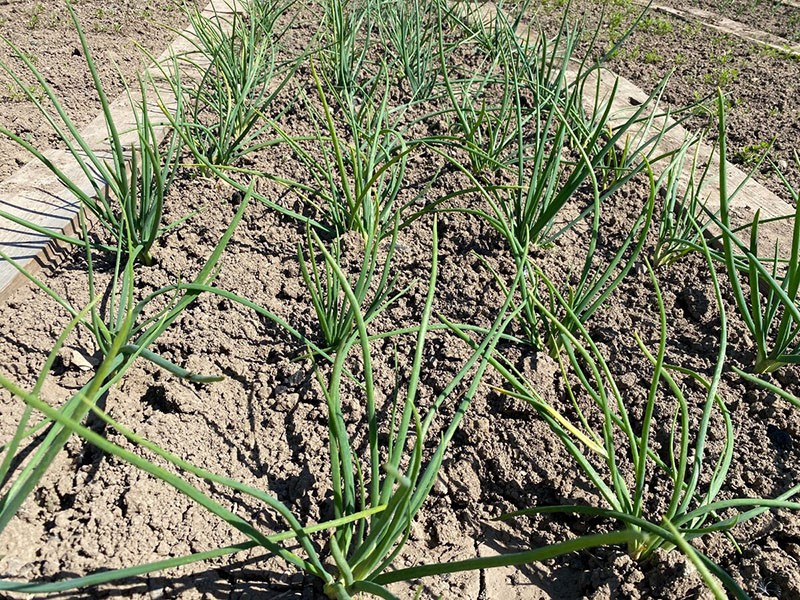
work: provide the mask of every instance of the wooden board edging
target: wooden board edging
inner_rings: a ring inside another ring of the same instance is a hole
[[[744,40],[762,45],[791,56],[800,57],[800,45],[794,44],[783,38],[746,25],[742,23],[703,9],[691,7],[686,9],[676,8],[654,3],[650,5],[651,9],[671,15],[686,21],[696,21],[708,28],[737,37]],[[649,4],[644,0],[633,0],[635,4],[644,7]]]

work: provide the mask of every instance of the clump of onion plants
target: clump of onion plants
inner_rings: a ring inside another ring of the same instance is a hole
[[[322,21],[319,34],[322,50],[320,57],[324,76],[340,91],[354,91],[355,87],[364,84],[362,77],[366,69],[367,55],[372,39],[377,0],[320,0],[322,15]]]
[[[511,53],[499,55],[492,60],[488,60],[469,77],[455,81],[444,57],[444,41],[439,39],[440,59],[442,63],[443,82],[449,101],[449,107],[454,122],[453,129],[458,143],[466,152],[470,162],[470,169],[475,176],[483,180],[489,174],[494,174],[514,163],[525,127],[533,117],[523,113],[521,106],[521,93],[515,61]],[[501,97],[496,101],[489,99],[497,93]]]
[[[584,262],[575,284],[561,285],[559,293],[568,306],[570,318],[562,319],[561,323],[575,329],[576,321],[585,324],[620,284],[640,258],[653,222],[656,189],[654,184],[652,172],[648,166],[647,170],[649,187],[648,198],[622,240],[608,259],[602,259],[598,245],[599,227],[596,221],[586,250]],[[561,315],[561,304],[554,300],[548,281],[534,261],[530,260],[530,266],[520,285],[522,298],[550,298],[551,311]],[[537,315],[532,324],[540,325],[545,342],[557,353],[561,333],[553,328],[553,320],[546,318],[540,320],[535,306],[533,310]],[[539,332],[532,332],[535,337]]]
[[[306,252],[298,245],[298,258],[303,279],[310,296],[321,332],[324,350],[333,351],[353,335],[356,322],[354,305],[359,306],[365,326],[387,308],[404,292],[395,290],[396,277],[391,276],[392,260],[396,245],[396,228],[394,235],[385,245],[385,255],[381,255],[381,240],[377,235],[363,240],[363,247],[357,249],[361,265],[357,278],[348,284],[356,304],[344,293],[340,278],[332,265],[341,265],[343,237],[333,238],[330,251],[316,233],[308,229]],[[323,257],[318,261],[317,256]]]
[[[46,167],[79,203],[80,207],[93,214],[106,236],[116,241],[104,246],[111,253],[118,247],[135,250],[139,260],[146,264],[152,264],[151,248],[163,230],[162,215],[164,198],[176,173],[181,148],[180,137],[173,130],[166,145],[162,145],[159,131],[163,126],[152,119],[148,106],[145,79],[139,78],[140,100],[135,101],[129,89],[128,96],[134,117],[131,131],[122,129],[123,125],[115,121],[112,105],[103,88],[97,67],[72,5],[67,1],[67,8],[77,33],[96,94],[101,104],[107,135],[105,140],[88,139],[82,135],[64,108],[55,91],[25,53],[10,42],[5,41],[13,55],[23,63],[42,91],[35,93],[9,65],[0,60],[0,66],[23,91],[44,118],[59,141],[65,145],[68,155],[79,167],[81,176],[77,178],[24,138],[5,127],[0,126],[0,133],[24,148]],[[0,211],[0,216],[43,235],[81,246],[81,240],[48,229],[8,211]],[[181,111],[180,102],[175,109]]]
[[[400,83],[408,86],[412,100],[425,100],[431,95],[437,82],[439,71],[436,64],[438,35],[442,34],[437,25],[437,17],[440,9],[432,10],[430,3],[423,4],[422,0],[409,0],[400,2],[388,1],[378,2],[375,8],[380,36],[384,47],[390,51],[390,58],[386,60],[389,67],[396,70]]]
[[[283,32],[276,27],[277,22],[290,6],[292,2],[263,2],[249,0],[236,3],[228,15],[214,9],[210,15],[193,6],[184,7],[191,25],[191,33],[179,32],[190,45],[190,50],[174,57],[172,69],[163,69],[174,95],[183,100],[184,110],[175,123],[202,170],[208,173],[215,167],[235,167],[240,159],[262,147],[264,132],[270,128],[270,120],[285,108],[275,108],[276,100],[294,75],[298,61],[283,63],[277,59],[277,47]]]
[[[703,140],[702,136],[690,136],[683,143],[655,184],[664,197],[662,207],[658,214],[658,227],[656,244],[651,253],[651,261],[654,267],[665,266],[674,263],[687,254],[701,247],[699,236],[703,235],[711,221],[705,217],[706,201],[704,197],[706,178],[712,163],[709,159],[704,166],[700,164],[699,153]],[[697,228],[697,223],[704,223],[701,227]]]
[[[720,206],[719,217],[713,219],[721,231],[724,261],[738,311],[755,342],[756,354],[753,371],[757,373],[770,373],[787,364],[800,363],[800,344],[797,339],[800,332],[800,224],[800,194],[784,180],[796,205],[795,213],[785,217],[792,225],[792,233],[788,248],[781,247],[777,240],[770,256],[760,255],[759,242],[760,210],[756,212],[753,222],[748,227],[750,234],[749,243],[740,240],[731,221],[730,200],[738,189],[729,196],[728,192],[725,107],[724,98],[720,92],[718,99],[720,186]],[[747,285],[742,284],[740,274],[744,276]],[[798,166],[800,160],[795,156]]]
[[[382,76],[368,88],[359,88],[357,95],[347,90],[340,92],[328,81],[318,75],[315,65],[310,63],[320,108],[309,99],[305,102],[317,134],[309,140],[294,138],[278,128],[280,134],[306,168],[313,183],[289,182],[290,186],[314,206],[332,235],[339,235],[347,231],[359,232],[365,239],[385,239],[393,234],[398,216],[403,213],[405,206],[400,204],[399,198],[403,185],[408,155],[415,146],[406,141],[398,129],[388,108],[391,89],[385,65],[381,69]],[[334,119],[334,108],[341,117],[344,127],[340,129]],[[310,140],[310,148],[303,144]]]
[[[618,533],[582,538],[567,546],[551,547],[485,559],[480,558],[448,564],[431,564],[391,571],[391,566],[409,537],[412,524],[433,486],[450,442],[473,399],[500,335],[513,315],[509,313],[510,297],[506,299],[489,330],[482,333],[470,357],[439,394],[431,398],[423,392],[424,357],[432,325],[432,310],[438,271],[438,248],[436,228],[434,223],[431,275],[419,325],[406,332],[416,336],[409,369],[397,375],[394,388],[383,387],[384,394],[377,394],[380,384],[373,371],[373,348],[360,301],[335,257],[320,246],[330,273],[339,279],[342,293],[350,304],[355,327],[349,336],[343,337],[335,351],[333,363],[319,367],[318,376],[328,409],[334,517],[339,520],[361,508],[374,511],[368,518],[337,528],[327,543],[335,571],[324,587],[327,597],[345,599],[360,591],[384,598],[396,598],[386,586],[390,583],[463,570],[518,564],[602,543],[618,543],[626,537]],[[363,396],[364,415],[360,417],[345,409],[342,400],[343,382],[348,377],[347,366],[354,353],[360,358],[361,374],[357,379],[357,393]],[[390,405],[378,403],[379,397],[390,398]],[[356,429],[348,427],[358,418]]]
[[[484,85],[497,86],[502,96],[495,105],[481,104],[468,110],[458,104],[445,70],[445,82],[449,90],[461,137],[442,139],[440,145],[466,151],[470,158],[470,168],[460,167],[483,196],[485,207],[467,211],[482,217],[500,234],[519,272],[525,274],[519,287],[520,325],[532,345],[542,347],[542,321],[532,298],[541,293],[531,256],[532,250],[546,248],[579,224],[586,225],[586,256],[575,285],[561,291],[582,323],[586,321],[623,279],[638,259],[653,220],[654,196],[651,163],[670,158],[655,154],[659,141],[678,122],[665,120],[663,127],[652,127],[655,121],[664,117],[657,111],[664,80],[642,104],[622,117],[613,114],[613,102],[617,92],[617,83],[607,95],[600,93],[600,67],[573,58],[581,32],[562,28],[552,41],[541,33],[522,38],[517,34],[520,18],[506,18],[500,10],[488,9],[490,28],[480,18],[463,22],[492,46],[490,68],[483,77],[473,76]],[[650,194],[627,235],[606,264],[599,264],[600,223],[604,202],[638,176],[648,176]],[[582,195],[586,199],[576,214],[566,219],[564,209]],[[596,99],[592,106],[584,107],[584,97],[593,95]]]

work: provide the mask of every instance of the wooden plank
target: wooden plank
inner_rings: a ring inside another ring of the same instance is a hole
[[[79,203],[63,186],[47,167],[34,159],[0,184],[0,209],[52,231],[70,233],[77,221]],[[62,249],[47,236],[37,233],[3,218],[0,222],[0,249],[26,269],[35,272],[61,255]],[[135,116],[128,95],[124,92],[111,102],[111,112],[124,146],[139,141],[135,129]],[[92,193],[94,188],[73,157],[65,150],[49,150],[44,154],[86,193]],[[80,134],[101,157],[108,149],[106,122],[102,112]],[[0,301],[4,301],[21,284],[28,280],[8,262],[0,258]],[[179,36],[156,60],[163,63],[173,56],[193,50],[191,42],[185,36]],[[206,16],[231,14],[231,0],[212,0],[202,12]],[[167,107],[174,106],[175,100],[170,87],[164,83],[156,66],[152,65],[149,69],[155,80],[162,79],[159,91]],[[167,129],[163,126],[157,130],[159,141],[166,136]],[[189,26],[184,31],[184,35],[191,38],[193,31]]]
[[[783,38],[757,29],[707,10],[692,7],[684,9],[654,3],[650,5],[652,9],[674,16],[687,21],[698,21],[705,27],[780,51],[791,56],[800,57],[800,45],[794,44]],[[644,7],[649,4],[644,0],[634,0],[634,3]]]
[[[741,189],[730,201],[732,226],[743,226],[752,222],[756,212],[760,210],[761,220],[794,214],[795,208],[730,162],[726,162],[727,184],[729,195],[741,185]],[[611,102],[611,125],[622,123],[647,100],[648,94],[631,82],[603,67],[590,75],[584,88],[583,104],[588,112],[596,105],[603,107]],[[670,118],[656,116],[648,126],[636,124],[630,128],[628,138],[645,140],[663,131],[662,135],[655,146],[652,155],[656,156],[677,150],[693,135]],[[699,179],[703,166],[710,161],[702,193],[710,210],[719,210],[719,159],[715,156],[712,146],[698,140],[689,150],[689,154],[698,153],[695,181]],[[793,231],[793,219],[763,224],[759,229],[759,246],[764,254],[771,254],[776,245],[781,256],[788,257]],[[479,4],[463,2],[456,6],[467,10],[467,16],[480,20],[489,27],[494,21],[492,14],[498,8],[491,1]],[[686,161],[678,187],[683,193],[692,174],[692,161]],[[524,39],[537,34],[536,24],[520,25],[517,35]],[[652,167],[656,177],[662,174],[667,165],[667,161],[657,161]],[[577,75],[577,68],[573,67],[567,70],[573,81]],[[744,241],[749,240],[749,233],[743,230],[739,235]],[[611,97],[616,83],[616,93]],[[620,143],[621,148],[625,142],[623,138]]]

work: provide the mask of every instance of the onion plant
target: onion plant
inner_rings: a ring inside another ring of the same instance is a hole
[[[308,229],[307,246],[308,260],[304,255],[302,247],[298,246],[298,257],[302,276],[314,307],[323,340],[322,348],[332,352],[353,335],[355,324],[355,310],[349,298],[344,295],[340,279],[331,267],[331,261],[323,259],[319,265],[315,257],[329,253],[336,264],[341,264],[342,237],[336,237],[331,243],[331,250],[327,252],[323,242],[316,233]],[[384,257],[380,255],[381,246],[380,239],[376,236],[364,240],[364,245],[356,250],[361,259],[361,266],[356,281],[348,280],[350,288],[362,314],[365,325],[384,311],[403,292],[394,290],[396,278],[389,275],[395,248],[396,230],[395,234],[387,244]]]
[[[644,103],[623,118],[613,114],[612,102],[617,92],[616,84],[606,98],[595,89],[596,102],[587,110],[583,104],[583,96],[590,96],[591,86],[600,86],[596,68],[584,61],[575,61],[573,55],[581,32],[562,29],[553,41],[540,34],[535,39],[517,37],[513,22],[498,17],[495,26],[504,28],[503,45],[508,49],[500,52],[506,74],[501,107],[472,111],[473,114],[503,114],[513,122],[509,130],[517,137],[514,141],[506,140],[500,147],[513,150],[508,159],[500,160],[492,147],[467,141],[461,145],[468,150],[477,152],[476,160],[507,166],[507,170],[514,183],[510,185],[484,185],[489,206],[484,216],[510,243],[513,254],[523,258],[531,247],[548,245],[585,216],[594,213],[602,200],[614,193],[639,173],[646,170],[647,159],[652,162],[660,158],[653,156],[655,145],[674,124],[654,133],[651,124],[659,115],[656,109],[665,82],[661,82]],[[600,186],[596,175],[620,143],[627,143],[624,162],[617,166],[613,186]],[[587,185],[593,198],[580,216],[565,223],[559,223],[559,217],[564,206]]]
[[[451,77],[443,55],[443,43],[440,39],[439,46],[442,52],[443,72],[443,83],[447,92],[455,123],[455,129],[458,140],[468,154],[472,171],[476,176],[481,177],[486,173],[494,173],[514,162],[514,156],[518,149],[520,135],[531,116],[522,116],[519,83],[514,61],[503,55],[476,71],[475,75],[464,80],[454,81]],[[497,94],[501,97],[497,102],[490,99]]]
[[[356,512],[342,519],[303,528],[285,505],[267,493],[197,467],[139,435],[104,412],[99,401],[102,395],[121,378],[134,359],[147,354],[145,342],[150,343],[201,293],[209,289],[216,264],[239,222],[249,201],[249,196],[243,202],[228,229],[194,283],[170,286],[150,296],[154,298],[161,293],[181,294],[160,314],[148,320],[154,325],[144,333],[141,345],[132,345],[128,342],[135,334],[136,309],[130,302],[110,348],[91,381],[60,408],[53,408],[39,397],[40,388],[60,348],[70,331],[94,306],[96,299],[75,317],[56,344],[47,361],[33,390],[27,391],[0,374],[0,385],[26,404],[25,412],[11,441],[3,446],[4,458],[1,468],[6,489],[0,505],[0,531],[6,526],[69,437],[74,434],[100,449],[165,482],[190,498],[217,518],[243,533],[249,539],[239,544],[114,570],[103,569],[90,575],[49,583],[0,581],[0,590],[34,593],[56,592],[91,586],[232,554],[259,547],[279,555],[298,567],[319,575],[324,581],[333,579],[322,566],[317,550],[310,541],[310,535],[326,529],[343,526],[350,520],[358,520],[385,507]],[[193,476],[264,503],[287,521],[288,531],[271,535],[260,531],[258,526],[231,512],[192,481]],[[160,459],[160,465],[110,441],[80,423],[90,411],[108,427],[122,434],[130,444],[149,450]],[[23,468],[11,466],[20,462],[13,459],[24,441],[49,424],[51,428],[33,456]],[[284,548],[284,543],[297,539],[308,559]],[[43,414],[43,420],[31,428],[28,424],[34,412]],[[11,478],[14,468],[21,470],[17,478]],[[192,376],[193,381],[209,380]]]
[[[0,385],[25,402],[26,406],[12,438],[3,445],[0,467],[0,532],[6,527],[73,433],[81,429],[81,423],[89,412],[96,409],[108,390],[120,379],[136,359],[141,358],[149,361],[177,376],[196,383],[208,383],[221,380],[219,376],[194,374],[148,349],[153,343],[197,297],[199,292],[189,288],[178,289],[172,285],[150,293],[141,299],[136,300],[137,272],[134,265],[141,247],[117,250],[115,271],[108,290],[96,289],[92,250],[86,241],[88,304],[81,311],[7,256],[3,256],[72,317],[70,324],[58,338],[43,367],[32,390],[26,391],[0,375]],[[102,360],[89,382],[60,407],[50,407],[39,399],[41,388],[63,344],[73,329],[81,325],[89,331],[102,353]],[[217,265],[249,202],[247,196],[223,236],[194,280],[195,285],[204,286],[212,282],[217,271]],[[29,459],[22,461],[20,452],[32,454]],[[41,420],[32,424],[36,413],[43,413]],[[162,308],[152,310],[156,304]]]
[[[175,95],[184,99],[185,110],[178,124],[191,151],[200,158],[199,165],[204,172],[209,170],[208,164],[222,167],[235,165],[241,158],[261,147],[260,138],[269,125],[276,99],[293,76],[298,61],[282,64],[276,57],[276,48],[283,31],[276,30],[276,23],[290,6],[292,2],[263,2],[249,0],[236,3],[229,16],[216,11],[211,15],[204,14],[195,6],[184,7],[192,28],[191,33],[179,32],[190,44],[192,49],[176,57],[173,69],[162,67]],[[189,77],[182,76],[181,71],[188,71]]]
[[[788,256],[781,256],[780,251],[787,251],[776,242],[772,258],[762,258],[759,254],[759,240],[760,210],[756,212],[753,222],[749,225],[750,233],[749,244],[740,240],[731,222],[730,197],[728,193],[726,161],[727,156],[725,106],[723,95],[719,93],[718,100],[720,186],[720,206],[719,217],[714,219],[721,231],[724,261],[738,310],[755,342],[756,354],[753,370],[757,373],[773,372],[787,363],[800,363],[800,344],[797,339],[800,332],[800,206],[800,193],[784,181],[793,197],[796,207],[794,214],[786,216],[793,224]],[[739,277],[741,270],[746,275],[747,293]],[[795,156],[796,163],[800,166],[800,158]]]
[[[646,171],[646,164],[665,158],[655,154],[658,142],[679,122],[665,119],[664,127],[652,127],[655,121],[665,116],[657,110],[666,80],[662,80],[638,107],[621,115],[614,112],[613,103],[617,95],[616,82],[608,94],[601,93],[600,66],[575,57],[578,41],[584,37],[582,28],[569,29],[566,18],[554,39],[548,39],[542,31],[519,34],[524,15],[523,7],[508,17],[501,6],[479,8],[480,16],[471,15],[459,21],[468,33],[488,43],[487,53],[493,58],[491,66],[500,68],[503,85],[500,104],[469,111],[480,118],[466,119],[464,131],[476,130],[474,124],[493,115],[503,115],[502,123],[509,118],[513,125],[507,128],[489,127],[494,130],[513,132],[515,140],[507,139],[505,134],[489,138],[505,140],[500,145],[472,143],[468,137],[463,147],[477,155],[470,161],[507,165],[515,185],[485,185],[491,194],[489,218],[503,235],[510,234],[519,250],[549,244],[584,216],[596,211],[598,202],[614,193],[639,173]],[[595,199],[581,216],[557,226],[561,209],[584,186],[590,186]],[[512,150],[508,159],[501,160],[495,149]],[[593,97],[594,102],[584,107],[584,98]],[[589,37],[592,44],[599,30],[595,30]],[[460,111],[456,111],[456,121],[461,122]],[[616,150],[617,145],[625,149],[621,153]],[[602,185],[597,174],[608,183]],[[491,73],[486,71],[486,79],[491,80]]]
[[[340,91],[348,90],[353,91],[355,86],[364,85],[362,74],[366,64],[368,51],[372,40],[374,23],[375,0],[320,0],[323,18],[321,31],[322,51],[320,58],[324,76]]]
[[[336,573],[334,579],[325,585],[327,597],[344,599],[357,592],[365,592],[384,598],[396,598],[385,586],[390,583],[418,577],[493,566],[519,564],[552,552],[556,555],[569,550],[560,547],[510,554],[493,559],[475,559],[452,564],[432,564],[393,571],[388,570],[410,535],[412,523],[432,488],[449,444],[472,401],[497,341],[511,318],[509,296],[482,340],[474,343],[474,352],[440,394],[426,402],[421,383],[426,345],[429,335],[438,268],[437,234],[434,224],[431,278],[419,326],[414,328],[417,342],[413,347],[413,357],[408,373],[398,374],[394,388],[381,396],[392,399],[391,406],[378,405],[370,340],[360,303],[334,256],[320,247],[330,270],[339,278],[341,288],[353,311],[355,332],[341,342],[329,371],[317,370],[328,406],[334,515],[338,519],[359,509],[386,508],[364,520],[339,527],[328,543]],[[342,387],[347,361],[352,350],[360,354],[362,373],[357,390],[363,397],[364,417],[346,414],[342,400]],[[598,536],[575,540],[578,547],[602,543],[619,543],[622,539],[617,532],[601,540]],[[356,432],[365,432],[363,443],[351,436],[348,425],[356,422]]]
[[[677,153],[673,156],[669,165],[663,171],[656,184],[663,197],[663,203],[659,212],[657,240],[651,255],[651,262],[656,267],[673,263],[701,246],[699,238],[707,230],[709,219],[705,217],[706,203],[704,189],[708,172],[712,163],[710,159],[704,166],[699,164],[698,155],[703,136],[690,136],[683,143]],[[702,224],[698,230],[697,223]]]
[[[430,3],[424,4],[419,0],[404,0],[400,1],[384,0],[376,6],[379,30],[384,47],[392,54],[394,60],[386,60],[390,67],[397,70],[401,82],[407,84],[411,93],[411,101],[427,99],[432,93],[438,78],[438,71],[436,67],[437,37],[442,32],[437,26],[437,16],[440,9],[432,10]]]
[[[5,62],[0,61],[0,66],[25,93],[78,166],[92,189],[86,192],[84,182],[75,179],[40,149],[6,127],[0,126],[0,133],[24,148],[43,164],[80,203],[81,207],[94,215],[107,236],[118,241],[105,247],[112,252],[117,247],[136,249],[139,260],[146,264],[152,264],[151,247],[163,229],[161,221],[164,198],[176,172],[181,146],[179,138],[173,131],[166,146],[161,146],[158,129],[162,126],[151,118],[147,101],[146,85],[143,79],[139,79],[140,102],[134,100],[129,89],[128,94],[135,120],[132,142],[125,141],[128,133],[115,122],[111,104],[104,90],[95,61],[71,4],[67,0],[66,5],[76,30],[95,90],[101,105],[107,133],[108,152],[100,149],[82,135],[64,108],[55,91],[25,53],[5,39],[13,55],[22,62],[41,90],[41,94],[31,92],[17,72]],[[0,216],[44,235],[81,246],[82,241],[38,225],[5,211],[0,211]],[[121,232],[130,237],[130,241],[117,239]]]
[[[566,357],[558,356],[569,408],[562,408],[546,400],[520,373],[499,356],[490,361],[507,383],[504,393],[531,405],[552,430],[575,461],[580,473],[598,493],[605,506],[571,505],[525,509],[506,515],[506,519],[534,513],[568,512],[609,518],[642,535],[628,545],[630,555],[642,561],[659,549],[676,549],[699,561],[737,598],[747,597],[731,577],[696,548],[686,547],[693,539],[716,532],[726,532],[742,522],[772,508],[800,509],[800,503],[792,500],[800,491],[800,486],[793,486],[775,499],[749,498],[725,499],[724,488],[734,457],[734,424],[718,389],[725,362],[727,327],[724,308],[710,253],[705,250],[721,315],[718,357],[710,380],[692,369],[666,363],[667,333],[665,309],[655,275],[648,265],[660,316],[660,338],[656,352],[649,350],[637,334],[634,339],[654,369],[644,403],[638,411],[616,384],[610,366],[580,320],[551,282],[546,282],[566,317],[566,321],[552,312],[550,307],[534,299],[543,319],[548,319],[561,335]],[[648,489],[663,489],[663,484],[670,487],[659,514],[648,513]],[[695,402],[685,394],[682,379],[705,391],[699,413],[693,416]],[[711,455],[708,443],[714,423],[722,428],[722,445],[718,456]],[[672,417],[662,422],[656,418],[656,406],[664,407],[668,401],[672,407]],[[661,450],[656,450],[655,439],[663,440]]]
[[[501,235],[519,271],[528,274],[520,288],[521,324],[531,342],[540,346],[540,321],[531,298],[538,290],[530,263],[530,252],[535,247],[546,247],[579,223],[588,223],[586,259],[577,284],[572,290],[561,290],[572,298],[574,311],[585,321],[620,282],[639,255],[652,219],[654,200],[652,192],[634,226],[608,265],[599,270],[595,254],[600,236],[600,220],[603,202],[639,174],[650,172],[650,162],[667,158],[655,155],[656,144],[672,125],[650,134],[662,87],[657,88],[643,104],[622,119],[612,114],[612,103],[617,87],[601,103],[599,89],[594,90],[598,100],[587,110],[582,102],[589,85],[599,85],[595,70],[580,61],[576,73],[570,64],[578,35],[563,30],[552,42],[540,35],[535,41],[519,39],[512,30],[504,38],[511,49],[507,55],[512,74],[507,79],[514,133],[513,156],[502,160],[468,142],[463,145],[478,159],[503,166],[503,173],[512,178],[512,184],[493,184],[473,175],[473,180],[486,202],[486,208],[468,211],[481,216]],[[602,187],[597,176],[612,154],[618,158],[613,174]],[[563,208],[582,193],[587,198],[574,217],[562,218]],[[618,155],[615,146],[624,142],[626,151]],[[498,19],[498,23],[510,27],[509,22]]]
[[[508,223],[518,246],[545,245],[553,241],[577,221],[573,220],[559,227],[557,218],[565,205],[584,186],[588,186],[594,198],[585,214],[594,214],[595,220],[601,203],[624,186],[638,174],[646,172],[648,163],[661,159],[652,152],[656,143],[669,128],[650,134],[664,82],[657,86],[645,102],[624,119],[612,114],[612,103],[617,91],[616,84],[601,104],[599,91],[593,95],[598,99],[586,113],[582,98],[591,94],[590,87],[597,71],[581,62],[578,73],[571,75],[568,70],[577,34],[567,34],[564,42],[554,41],[550,49],[542,36],[536,48],[520,45],[518,53],[522,58],[517,69],[532,98],[533,107],[526,109],[531,115],[527,141],[520,132],[520,153],[515,157],[514,172],[517,183],[510,195],[497,195],[498,217]],[[602,187],[595,176],[609,155],[616,152],[615,145],[624,142],[628,147],[625,162],[619,165],[612,185]],[[557,51],[562,44],[569,49],[562,57]],[[526,112],[521,110],[520,120]]]
[[[647,240],[652,224],[655,201],[655,189],[652,185],[652,172],[648,169],[651,184],[649,198],[622,241],[616,249],[608,249],[614,253],[606,260],[597,247],[598,233],[597,228],[589,237],[582,267],[573,284],[569,276],[564,283],[558,286],[558,294],[569,308],[569,312],[581,323],[585,324],[619,285],[638,261]],[[528,258],[522,267],[516,290],[518,298],[515,304],[518,308],[522,339],[536,348],[548,347],[555,356],[561,347],[561,334],[551,319],[542,319],[535,299],[549,299],[550,312],[561,315],[561,307],[554,297],[548,280],[533,258]],[[496,282],[508,293],[515,293],[514,289],[507,287],[498,273],[485,261],[478,257],[491,272]],[[562,319],[560,323],[576,332],[573,319]]]
[[[517,167],[521,156],[525,156],[528,148],[545,141],[536,135],[531,139],[526,130],[529,124],[538,130],[542,123],[535,120],[541,116],[537,109],[548,110],[548,99],[559,100],[559,96],[566,88],[566,81],[559,72],[571,56],[577,36],[566,35],[562,29],[554,40],[548,40],[542,32],[536,39],[519,39],[517,31],[528,2],[524,2],[513,18],[509,17],[502,4],[491,6],[475,6],[475,12],[458,8],[446,13],[467,35],[468,39],[483,49],[485,59],[472,76],[459,80],[451,76],[444,54],[445,48],[441,32],[438,49],[443,67],[444,83],[450,102],[459,140],[468,154],[473,173],[477,176],[506,167]],[[533,86],[555,84],[556,88],[552,94],[529,93],[534,80]]]
[[[590,237],[582,268],[576,284],[563,284],[559,292],[568,305],[570,316],[585,324],[623,280],[637,262],[646,243],[653,219],[656,192],[652,171],[648,165],[649,196],[646,203],[617,248],[608,250],[614,252],[605,262],[597,245],[599,230],[595,230]],[[552,320],[543,318],[542,323],[545,339],[555,353],[559,350],[561,337],[558,328],[554,329]],[[550,286],[544,285],[545,289],[523,290],[521,296],[525,298],[540,297],[550,297],[551,312],[560,312],[559,302],[552,297]],[[527,276],[522,280],[521,285],[537,285],[543,274],[532,260]],[[562,319],[561,323],[575,331],[574,319]],[[538,318],[532,323],[527,323],[528,327],[537,324]]]
[[[415,146],[406,142],[392,120],[388,108],[390,88],[385,66],[381,69],[382,77],[369,88],[360,88],[357,97],[347,91],[339,93],[328,81],[319,77],[313,62],[311,68],[321,108],[321,112],[308,100],[307,105],[317,133],[309,140],[293,138],[275,125],[283,140],[288,143],[305,166],[314,182],[312,186],[298,182],[290,184],[310,202],[323,215],[331,234],[338,235],[350,230],[360,232],[366,240],[374,237],[379,240],[392,235],[397,217],[405,208],[397,202],[403,185],[407,157]],[[334,108],[338,110],[345,128],[341,133],[334,119]],[[303,141],[311,141],[312,149],[305,149]],[[335,99],[335,106],[330,103],[329,98]]]
[[[531,0],[524,0],[518,3],[510,3],[502,0],[491,4],[469,3],[457,3],[445,8],[446,15],[448,20],[464,31],[468,40],[473,43],[493,62],[503,58],[514,46],[518,31],[524,26],[523,22],[531,13]]]

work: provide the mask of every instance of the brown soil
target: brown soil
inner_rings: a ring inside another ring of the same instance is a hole
[[[229,301],[204,295],[151,349],[194,371],[225,374],[225,381],[204,387],[181,381],[140,360],[104,401],[111,417],[196,465],[268,491],[286,503],[304,523],[331,517],[325,404],[310,361],[296,360],[305,349],[276,325]],[[529,406],[493,391],[500,378],[490,371],[451,447],[441,475],[396,566],[461,559],[529,548],[615,527],[611,521],[543,514],[504,523],[491,519],[512,510],[543,505],[602,502],[549,429]],[[0,538],[0,574],[11,579],[59,578],[150,561],[240,542],[242,537],[161,482],[74,439]],[[693,568],[675,551],[638,564],[620,548],[603,548],[517,569],[500,569],[424,579],[422,597],[463,599],[612,598],[710,598]],[[296,247],[305,242],[305,228],[256,203],[250,206],[224,257],[218,285],[264,306],[315,340],[319,329],[299,272]],[[720,387],[737,429],[734,462],[721,497],[773,497],[797,482],[800,475],[800,413],[774,396],[742,383],[729,372]],[[279,561],[251,552],[65,597],[192,598],[320,598],[317,585]],[[506,278],[512,272],[504,245],[487,223],[461,212],[440,215],[440,272],[434,309],[456,322],[489,325],[504,298],[486,264]],[[731,573],[754,598],[800,598],[800,517],[776,510],[733,529],[738,548],[721,533],[700,539],[697,546]],[[199,209],[199,214],[159,239],[155,267],[141,268],[138,295],[168,283],[193,277],[234,215],[241,194],[187,172],[172,189],[167,206],[166,223]],[[653,350],[658,340],[658,317],[652,284],[640,264],[588,324],[631,407],[643,405],[652,368],[634,342],[634,331]],[[704,260],[693,256],[657,272],[667,309],[669,362],[710,375],[718,348],[719,318]],[[0,347],[4,374],[30,387],[54,340],[70,319],[31,286],[19,290],[0,310]],[[376,332],[414,324],[424,300],[431,257],[431,219],[427,217],[400,232],[393,270],[406,294],[372,326]],[[597,260],[612,253],[646,199],[643,181],[638,179],[611,199],[603,214],[604,233]],[[422,385],[424,397],[439,391],[469,356],[468,349],[445,334],[431,334]],[[554,360],[529,348],[508,345],[500,348],[549,400],[569,409]],[[467,182],[445,169],[433,187],[424,187],[440,164],[433,154],[421,152],[410,157],[407,193],[432,201]],[[586,240],[573,232],[537,256],[537,262],[554,281],[567,280],[585,251]],[[78,252],[47,273],[47,283],[78,307],[87,302],[85,261]],[[48,380],[43,396],[50,403],[61,402],[89,378],[66,353]],[[405,365],[413,354],[413,337],[374,343],[378,380],[389,395],[395,351]],[[272,174],[298,177],[303,168],[281,147],[253,155],[250,166]],[[275,516],[261,507],[206,485],[222,503],[267,529],[283,529]],[[730,363],[747,366],[753,360],[747,334],[726,297],[731,339]],[[0,439],[7,439],[23,404],[0,393]],[[650,482],[648,513],[657,516],[671,490],[655,476]],[[785,388],[798,395],[800,369],[786,368],[776,376]],[[72,336],[67,345],[90,356],[96,351],[85,331]],[[283,124],[297,134],[310,131],[296,111],[285,114]],[[682,381],[697,420],[702,393],[687,381]],[[663,408],[656,423],[656,440],[665,437],[672,409]],[[269,197],[294,202],[279,186],[262,182],[261,191]],[[360,416],[359,396],[350,389],[346,419]],[[679,102],[695,88],[688,83],[671,88],[670,101]],[[721,449],[721,429],[714,427],[708,455],[715,458]],[[300,69],[296,85],[314,96],[308,71]],[[643,88],[657,76],[640,62]],[[440,131],[439,121],[420,125],[419,135]],[[474,207],[480,199],[466,195],[455,207]],[[677,38],[658,37],[666,47],[678,53]],[[414,586],[397,586],[398,596],[411,598]],[[310,33],[300,26],[293,34],[300,44]],[[116,431],[102,430],[113,442],[126,443]],[[345,248],[358,249],[359,236],[348,236]],[[615,65],[634,69],[631,60],[619,58]],[[788,111],[797,111],[796,100],[787,95]],[[757,95],[766,86],[753,84],[748,90]],[[420,115],[436,106],[418,106]],[[586,200],[577,196],[572,211]]]
[[[793,44],[800,42],[800,6],[784,4],[778,0],[719,0],[715,3],[702,0],[678,0],[669,4],[676,8],[700,8],[711,11],[726,18],[745,23],[749,26],[780,37]]]

